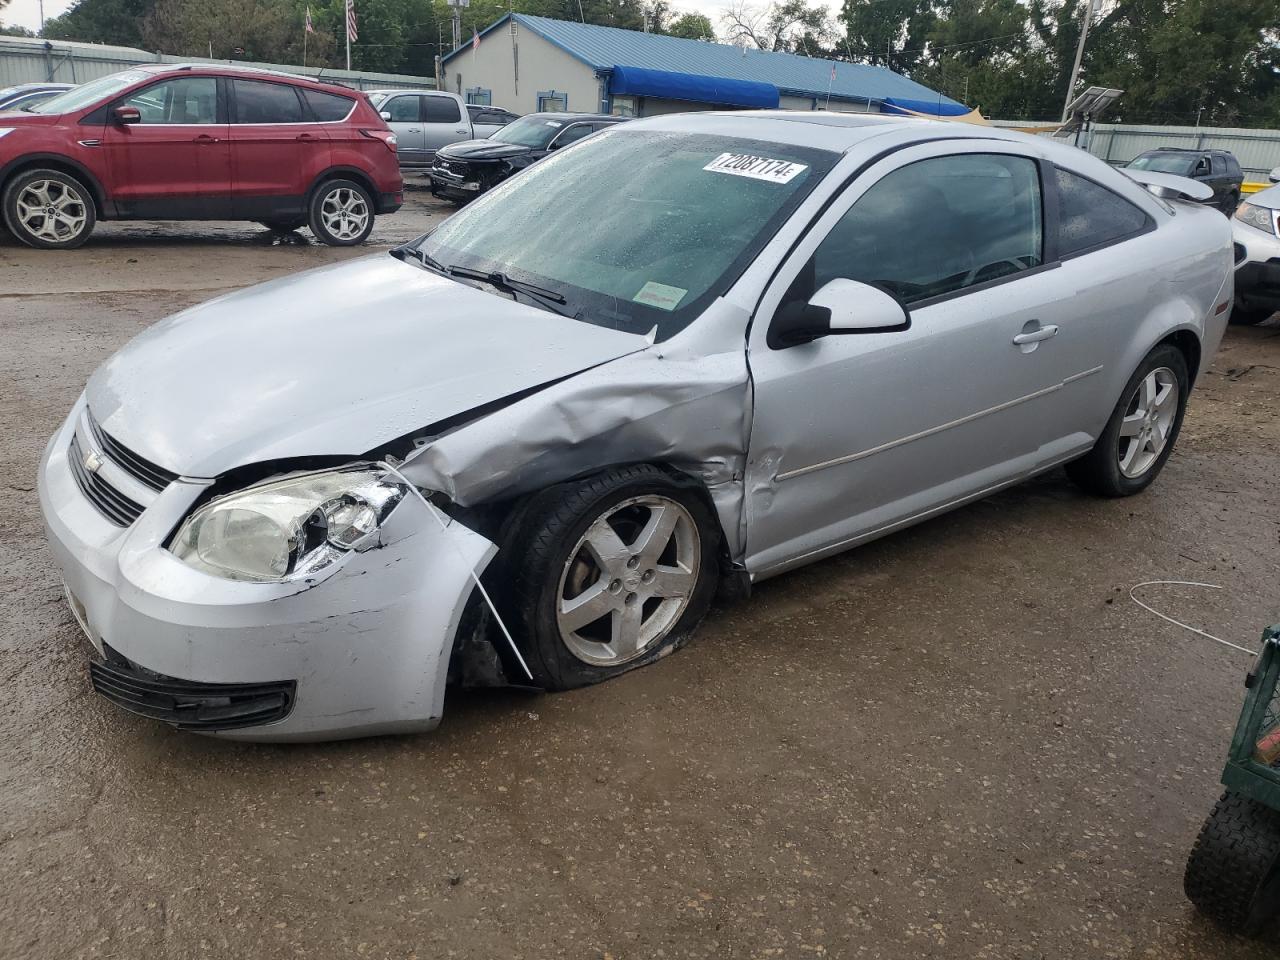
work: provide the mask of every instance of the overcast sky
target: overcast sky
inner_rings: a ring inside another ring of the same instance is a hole
[[[0,20],[6,24],[22,26],[32,30],[37,30],[40,22],[40,0],[12,0],[0,13]],[[729,5],[731,0],[690,0],[690,2],[677,2],[671,5],[681,11],[693,11],[705,13],[712,21],[719,32],[720,28],[719,17]],[[51,18],[64,12],[74,0],[44,0],[44,14],[46,18]],[[834,12],[839,4],[833,0],[828,0],[827,4]],[[764,0],[759,0],[757,5],[764,6]],[[355,0],[358,9],[360,0]]]

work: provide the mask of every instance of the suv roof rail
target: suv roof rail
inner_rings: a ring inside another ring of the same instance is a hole
[[[187,62],[177,64],[165,65],[164,69],[169,69],[179,71],[187,71],[195,69],[213,69],[267,75],[295,80],[315,82],[316,78],[308,76],[241,64],[208,62]]]

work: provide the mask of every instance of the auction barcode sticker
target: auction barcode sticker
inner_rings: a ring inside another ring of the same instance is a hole
[[[807,165],[793,163],[789,161],[751,155],[723,153],[702,169],[706,171],[721,173],[783,184],[787,183],[807,169]]]

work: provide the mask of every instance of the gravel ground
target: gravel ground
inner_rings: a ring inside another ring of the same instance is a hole
[[[239,745],[181,734],[120,712],[88,691],[85,644],[66,607],[41,531],[33,480],[41,448],[96,365],[159,317],[225,290],[355,254],[307,243],[275,244],[255,226],[108,224],[79,252],[43,255],[0,240],[0,784],[0,958],[367,957],[709,957],[1240,958],[1272,955],[1267,948],[1225,938],[1196,916],[1180,892],[1184,857],[1214,799],[1249,660],[1155,619],[1128,599],[1130,586],[1151,578],[1207,581],[1223,589],[1148,588],[1148,603],[1246,645],[1280,615],[1276,591],[1280,522],[1275,479],[1280,458],[1280,328],[1234,329],[1193,397],[1180,445],[1155,488],[1125,502],[1087,499],[1056,472],[934,521],[763,585],[749,602],[718,611],[680,654],[600,687],[553,696],[451,694],[443,727],[430,735],[291,747]],[[447,212],[418,189],[403,212],[378,222],[374,249],[414,236]]]

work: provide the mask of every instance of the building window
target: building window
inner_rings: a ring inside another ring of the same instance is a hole
[[[537,112],[565,112],[568,108],[568,101],[567,92],[541,91],[537,93]]]
[[[492,105],[492,97],[491,90],[477,87],[475,88],[469,88],[466,92],[466,102],[470,104],[483,105],[487,106]]]
[[[628,117],[635,117],[637,114],[637,101],[635,97],[627,96],[616,96],[612,98],[611,110],[611,114],[615,116]]]

